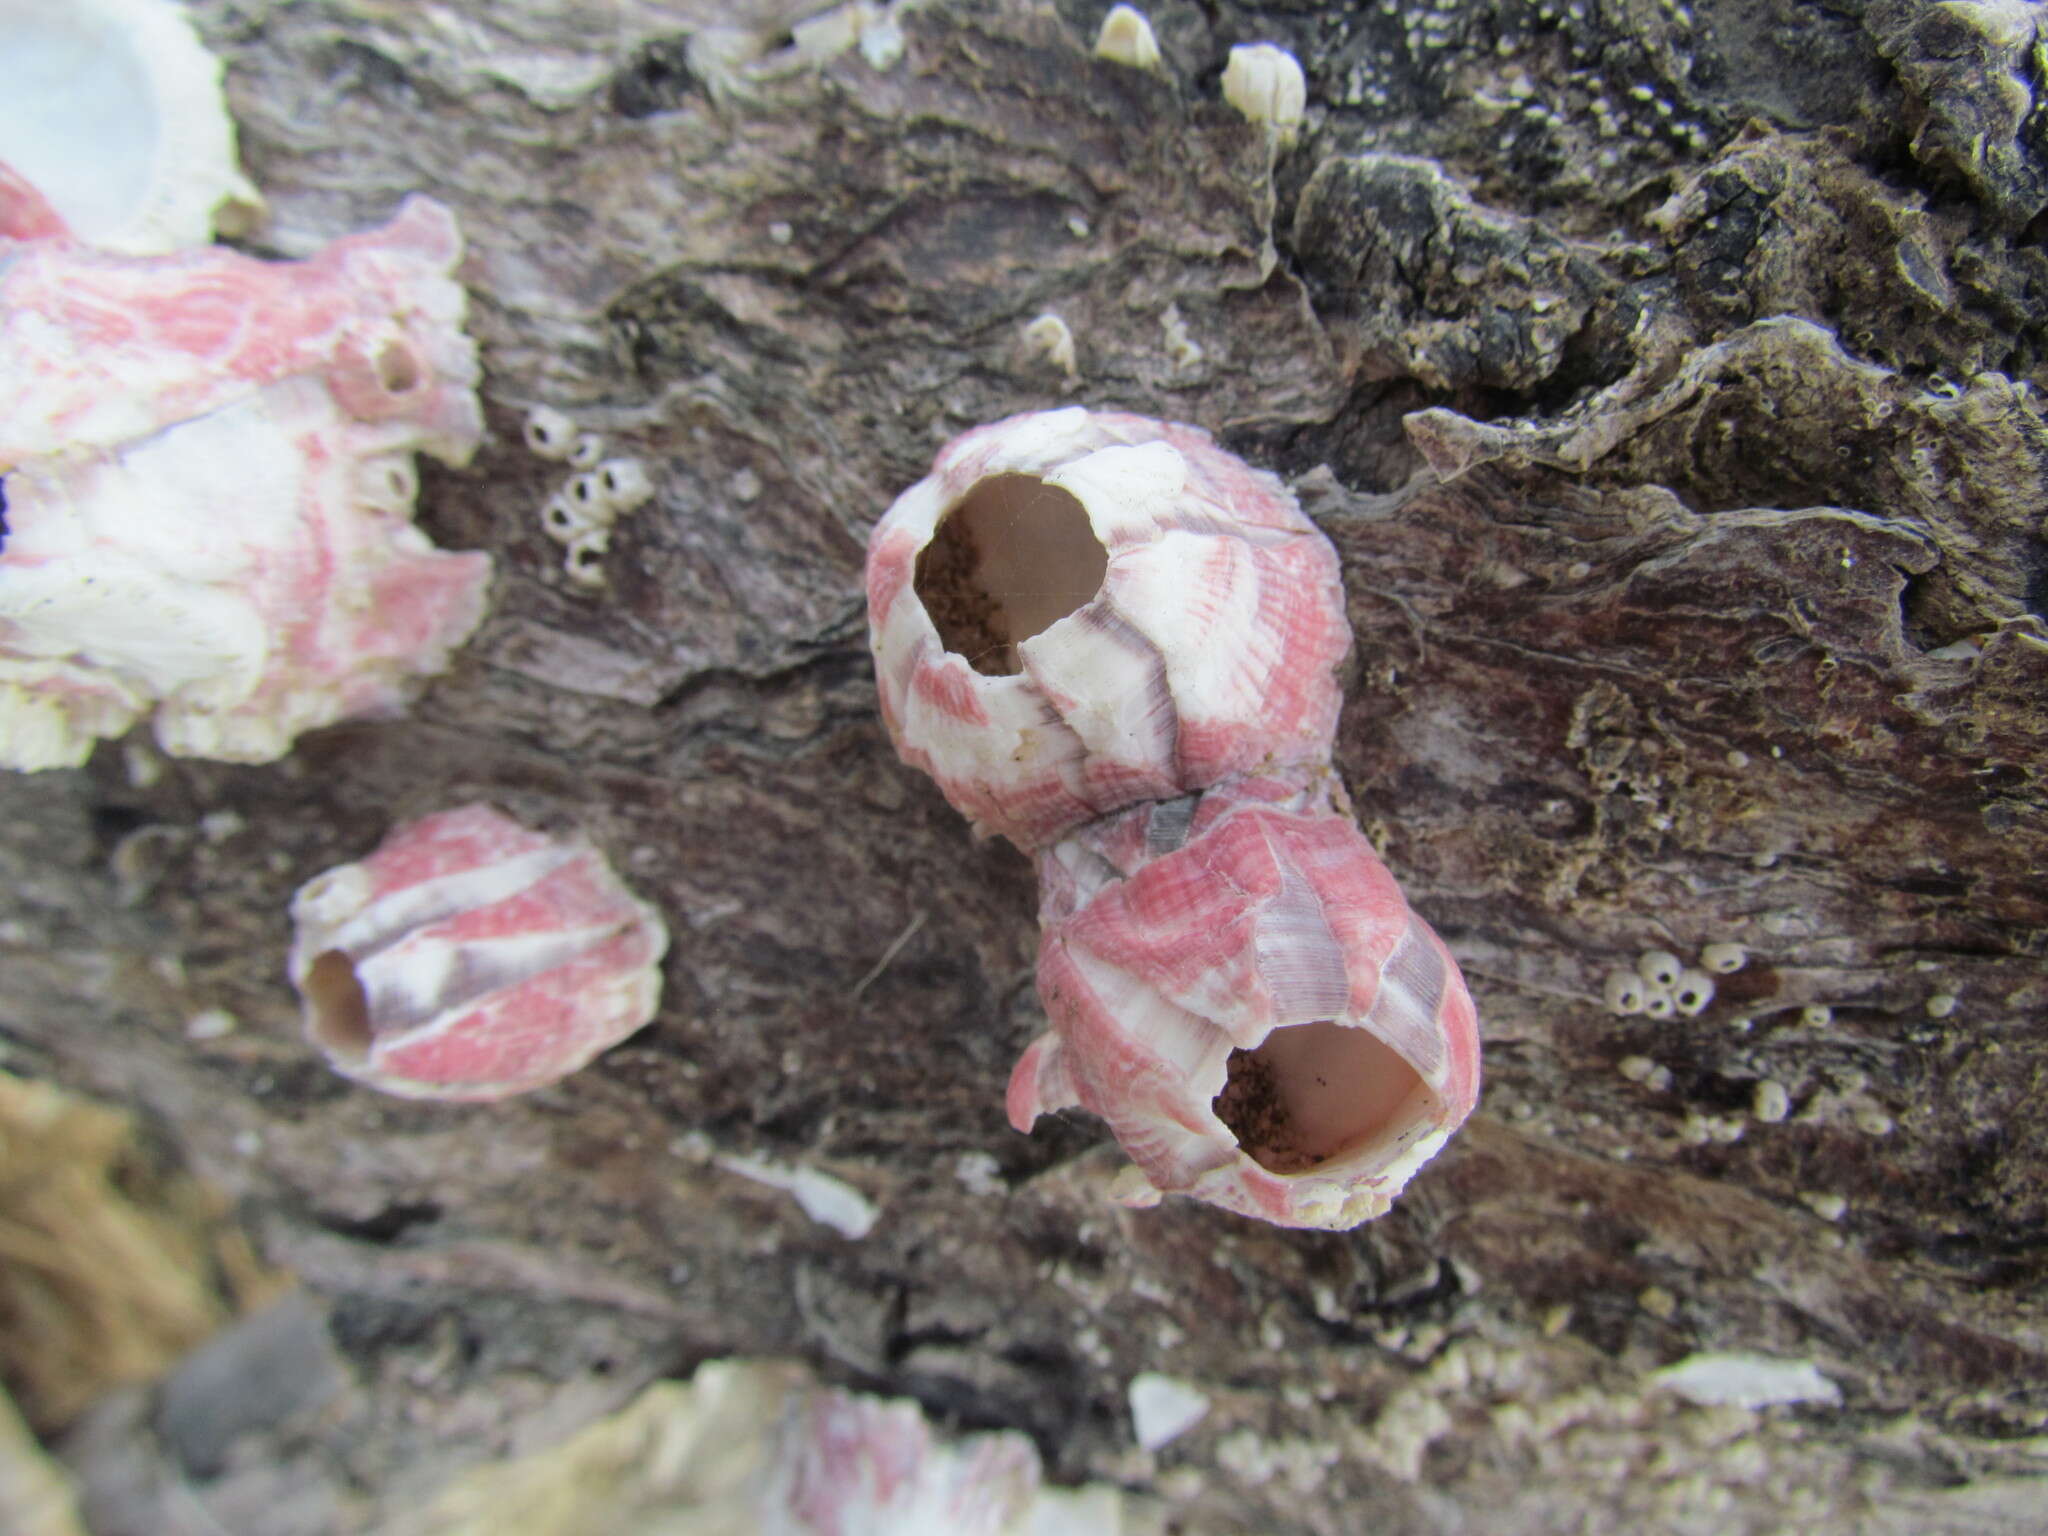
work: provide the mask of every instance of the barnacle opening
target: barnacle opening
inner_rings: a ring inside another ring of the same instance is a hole
[[[1016,647],[1095,599],[1105,578],[1108,556],[1078,498],[1031,475],[1010,473],[983,479],[942,519],[918,559],[913,585],[947,650],[963,656],[981,674],[1001,677],[1022,671]]]
[[[327,950],[315,958],[301,987],[306,1006],[307,1035],[336,1062],[357,1066],[367,1061],[374,1038],[367,996],[348,955],[342,950]]]
[[[408,393],[419,386],[423,377],[419,361],[410,347],[393,339],[385,343],[378,353],[375,366],[379,382],[387,393],[398,395]]]
[[[1323,1020],[1275,1029],[1253,1050],[1235,1049],[1229,1054],[1225,1086],[1211,1106],[1246,1154],[1272,1173],[1303,1174],[1427,1115],[1435,1099],[1417,1072],[1396,1050],[1365,1029]]]

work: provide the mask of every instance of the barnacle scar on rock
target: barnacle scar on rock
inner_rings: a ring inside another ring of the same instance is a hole
[[[451,275],[462,246],[451,214],[416,197],[384,228],[341,239],[305,263],[264,263],[218,247],[147,259],[118,256],[61,239],[0,243],[0,472],[7,526],[0,552],[0,764],[26,770],[80,764],[94,743],[153,713],[159,742],[174,754],[257,762],[279,758],[301,731],[402,705],[416,677],[438,671],[482,616],[489,557],[437,551],[411,522],[417,450],[465,463],[481,437],[475,348],[462,329],[465,295]]]
[[[1339,699],[1335,670],[1350,642],[1335,552],[1276,478],[1253,470],[1190,427],[1074,409],[1016,417],[958,438],[876,526],[868,556],[870,627],[884,717],[897,749],[985,832],[1001,833],[1037,857],[1041,896],[1040,988],[1051,1027],[1019,1061],[1007,1095],[1011,1122],[1026,1131],[1041,1113],[1079,1104],[1105,1119],[1146,1180],[1141,1200],[1178,1192],[1284,1225],[1344,1228],[1377,1215],[1473,1108],[1479,1058],[1472,1002],[1448,950],[1416,916],[1344,808],[1329,762]]]
[[[870,626],[884,718],[902,757],[925,772],[975,825],[1033,852],[1087,821],[1142,801],[1173,798],[1255,769],[1325,761],[1341,700],[1335,670],[1350,643],[1335,552],[1275,477],[1253,470],[1191,427],[1075,408],[1015,417],[962,435],[940,452],[931,474],[897,500],[871,536],[867,576]]]
[[[1393,878],[1349,817],[1332,804],[1333,779],[1321,769],[1237,779],[1188,799],[1138,806],[1086,826],[1039,857],[1042,935],[1038,983],[1052,1028],[1026,1051],[1009,1082],[1008,1115],[1020,1131],[1049,1111],[1077,1104],[1103,1117],[1156,1191],[1189,1194],[1246,1215],[1292,1226],[1344,1228],[1379,1215],[1473,1109],[1479,1080],[1476,1016],[1454,960],[1434,932],[1412,913]]]
[[[182,8],[168,0],[0,0],[0,58],[5,60],[6,82],[0,93],[0,238],[44,238],[59,235],[128,255],[158,254],[210,242],[217,225],[231,230],[247,225],[261,201],[237,166],[233,128],[221,92],[221,65],[204,48]]]
[[[296,930],[288,971],[302,998],[305,1034],[338,1072],[391,1094],[419,1098],[489,1100],[541,1087],[575,1070],[649,1021],[657,1009],[667,932],[657,911],[627,890],[597,850],[579,839],[545,838],[486,805],[471,805],[401,826],[364,861],[330,870],[300,889],[291,907]]]

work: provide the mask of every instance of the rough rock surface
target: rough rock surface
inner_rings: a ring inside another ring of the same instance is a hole
[[[425,189],[462,218],[493,440],[469,470],[428,474],[421,520],[443,548],[490,548],[503,573],[483,632],[407,719],[318,732],[277,768],[218,767],[108,746],[81,772],[0,779],[0,1017],[8,1066],[144,1105],[324,1302],[352,1381],[313,1427],[231,1449],[150,1514],[141,1477],[99,1479],[101,1530],[183,1531],[195,1497],[229,1530],[371,1530],[480,1459],[548,1441],[712,1355],[802,1355],[837,1383],[917,1398],[948,1424],[1028,1431],[1055,1475],[1156,1490],[1186,1532],[2033,1530],[2048,1462],[2048,1114],[2048,528],[2048,258],[2039,4],[1624,0],[1155,6],[1163,74],[1092,60],[1098,4],[930,0],[827,55],[806,5],[695,0],[199,0],[271,221],[253,249],[298,255]],[[1367,829],[1473,982],[1486,1039],[1486,1096],[1471,1126],[1386,1218],[1346,1236],[1275,1231],[1183,1202],[1131,1213],[1104,1203],[1115,1151],[1089,1120],[1013,1135],[1001,1112],[1007,1063],[1037,1031],[1031,874],[892,759],[876,715],[858,608],[863,534],[944,439],[976,421],[1072,399],[1194,421],[1291,480],[1342,551],[1358,647],[1338,760]],[[282,966],[289,892],[409,817],[478,798],[596,840],[676,930],[657,1024],[559,1088],[491,1108],[406,1105],[348,1086],[302,1046]],[[559,473],[518,446],[521,414],[555,404],[650,464],[658,499],[615,533],[597,597],[569,585],[537,516]],[[1753,956],[1698,1017],[1660,1022],[1605,1013],[1600,978],[1640,951],[1720,941]],[[1813,1362],[1840,1403],[1703,1407],[1651,1382],[1654,1370],[1707,1349]],[[1311,83],[1307,131],[1277,156],[1216,90],[1230,44],[1288,45]],[[880,1208],[857,1242],[713,1158],[728,1153],[835,1173]],[[1159,1452],[1135,1448],[1124,1389],[1148,1369],[1198,1384],[1211,1411]],[[1077,381],[1022,336],[1046,309],[1072,328]],[[241,1027],[196,1041],[186,1020],[213,1008]]]

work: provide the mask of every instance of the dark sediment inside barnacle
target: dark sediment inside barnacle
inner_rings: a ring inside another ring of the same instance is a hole
[[[1308,1172],[1424,1115],[1433,1100],[1417,1073],[1400,1054],[1366,1030],[1326,1020],[1275,1029],[1256,1049],[1230,1052],[1225,1086],[1211,1104],[1217,1116],[1232,1133],[1243,1151],[1270,1172],[1286,1175]]]
[[[301,989],[306,1003],[308,1036],[335,1060],[358,1065],[368,1059],[373,1039],[367,997],[348,954],[339,950],[328,950],[319,955],[312,964]]]
[[[1016,646],[1094,599],[1106,575],[1107,555],[1077,498],[1030,475],[1004,474],[980,482],[943,518],[918,560],[913,585],[947,650],[964,656],[977,671],[995,677],[1021,671]]]

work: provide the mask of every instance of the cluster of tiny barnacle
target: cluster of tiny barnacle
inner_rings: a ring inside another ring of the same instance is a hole
[[[573,473],[544,504],[541,521],[548,536],[565,547],[564,569],[571,582],[588,589],[602,588],[607,582],[603,562],[614,521],[643,505],[652,495],[652,485],[643,465],[634,458],[605,458],[605,441],[599,434],[580,431],[566,413],[541,405],[528,413],[522,437],[529,450],[541,458],[569,463]]]

